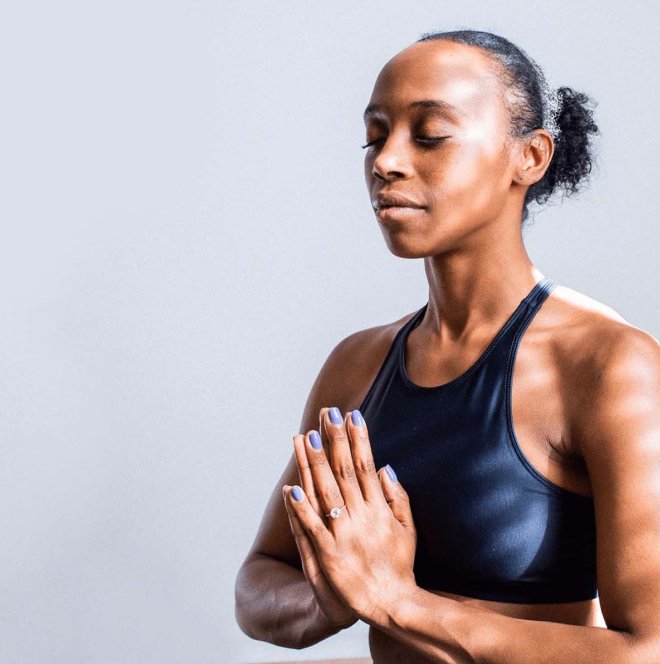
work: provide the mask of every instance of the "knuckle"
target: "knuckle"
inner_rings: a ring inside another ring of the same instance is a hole
[[[324,454],[314,454],[310,460],[310,467],[315,466],[319,467],[324,466],[327,462],[326,458]]]
[[[334,444],[348,444],[348,440],[345,429],[340,425],[331,425],[326,429],[331,439]]]
[[[332,505],[338,504],[342,499],[342,495],[337,486],[334,486],[324,492],[324,496],[326,500],[327,504]]]
[[[352,463],[348,462],[339,462],[333,465],[333,472],[335,476],[345,480],[350,480],[355,478],[355,469]]]
[[[308,461],[306,459],[298,462],[298,470],[302,472],[307,471],[310,469],[310,465]]]
[[[376,474],[376,470],[375,465],[373,459],[357,459],[355,465],[358,471],[362,474],[369,475]]]

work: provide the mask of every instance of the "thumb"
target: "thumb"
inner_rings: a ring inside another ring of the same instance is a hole
[[[380,470],[379,477],[382,489],[386,499],[395,517],[405,528],[415,532],[415,528],[408,495],[398,480],[396,474],[389,464],[388,464]]]

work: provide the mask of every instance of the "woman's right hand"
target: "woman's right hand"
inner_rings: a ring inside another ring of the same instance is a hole
[[[319,565],[315,550],[298,519],[290,509],[287,496],[292,487],[286,485],[283,490],[283,496],[289,519],[289,523],[296,542],[302,564],[302,570],[314,593],[320,609],[332,624],[340,628],[349,627],[357,621],[358,617],[352,609],[347,606],[330,585]],[[305,436],[297,433],[293,438],[295,455],[302,488],[316,512],[324,518],[314,488],[311,472],[304,447],[308,443]]]

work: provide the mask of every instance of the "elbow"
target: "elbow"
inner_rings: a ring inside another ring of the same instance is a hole
[[[243,633],[248,637],[259,640],[259,637],[255,628],[254,616],[250,610],[250,604],[246,595],[246,591],[243,576],[244,576],[243,565],[236,578],[234,589],[234,614],[236,622]]]
[[[237,597],[235,598],[234,613],[236,622],[241,631],[248,637],[255,640],[262,641],[275,645],[287,647],[291,648],[296,646],[289,643],[280,642],[269,633],[265,625],[260,623],[258,616],[253,612],[251,612],[249,607],[244,604]]]
[[[249,562],[247,561],[241,566],[236,579],[234,589],[234,614],[236,622],[243,633],[250,638],[257,640],[270,642],[264,621],[258,609],[258,601],[255,596],[254,585],[251,581],[251,575],[249,569]]]
[[[283,647],[300,650],[310,645],[295,638],[295,632],[290,625],[281,625],[282,617],[279,610],[274,609],[269,599],[270,592],[268,588],[259,583],[259,574],[251,565],[248,559],[241,567],[238,573],[234,588],[234,614],[237,625],[245,635],[252,639]]]

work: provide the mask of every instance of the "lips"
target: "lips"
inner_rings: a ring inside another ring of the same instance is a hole
[[[424,209],[427,207],[414,199],[400,193],[392,192],[381,192],[371,200],[374,210],[378,211],[382,209],[393,208],[401,208]]]

